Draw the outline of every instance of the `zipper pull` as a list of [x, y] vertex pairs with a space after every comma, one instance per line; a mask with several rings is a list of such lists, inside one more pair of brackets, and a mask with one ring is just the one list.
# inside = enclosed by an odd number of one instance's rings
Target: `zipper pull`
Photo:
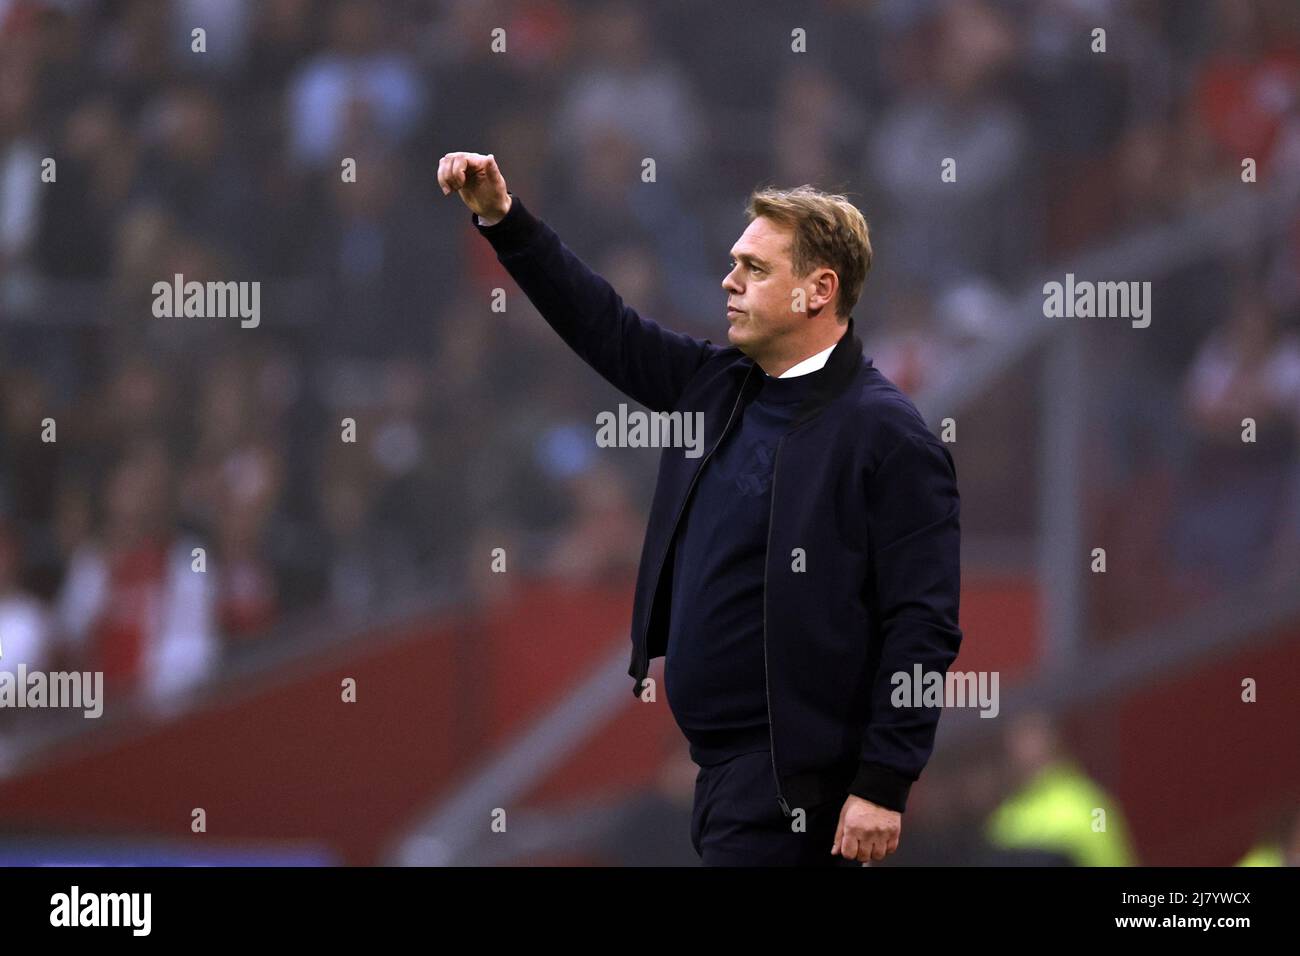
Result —
[[792, 817], [793, 814], [783, 795], [778, 795], [778, 803], [783, 812], [786, 817]]

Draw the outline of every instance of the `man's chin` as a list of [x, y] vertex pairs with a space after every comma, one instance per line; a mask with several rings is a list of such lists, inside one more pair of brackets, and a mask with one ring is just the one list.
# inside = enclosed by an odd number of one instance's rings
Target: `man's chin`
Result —
[[745, 331], [740, 329], [735, 324], [731, 324], [728, 329], [728, 336], [729, 342], [743, 353], [751, 357], [751, 338]]

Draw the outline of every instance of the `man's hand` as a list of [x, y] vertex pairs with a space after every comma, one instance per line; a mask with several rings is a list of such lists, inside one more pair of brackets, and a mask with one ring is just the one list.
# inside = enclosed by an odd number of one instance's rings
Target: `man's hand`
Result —
[[470, 152], [452, 152], [444, 155], [440, 161], [437, 176], [439, 185], [446, 196], [454, 189], [471, 211], [478, 215], [483, 225], [492, 225], [504, 218], [512, 202], [504, 179], [498, 168], [493, 154], [481, 154]]
[[864, 863], [882, 860], [897, 849], [901, 830], [901, 814], [854, 795], [849, 795], [841, 810], [831, 853]]

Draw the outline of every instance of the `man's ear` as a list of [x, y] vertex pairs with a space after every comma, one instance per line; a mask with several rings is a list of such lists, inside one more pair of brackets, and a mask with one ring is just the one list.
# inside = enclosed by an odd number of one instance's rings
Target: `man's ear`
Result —
[[814, 279], [814, 285], [815, 295], [824, 298], [823, 307], [833, 308], [839, 289], [838, 277], [834, 270], [827, 268], [818, 269]]

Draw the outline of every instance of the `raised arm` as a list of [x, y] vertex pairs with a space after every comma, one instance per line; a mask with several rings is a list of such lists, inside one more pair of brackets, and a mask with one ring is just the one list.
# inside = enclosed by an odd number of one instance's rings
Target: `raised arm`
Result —
[[587, 363], [622, 392], [653, 411], [674, 410], [684, 388], [701, 364], [721, 347], [665, 328], [629, 308], [606, 280], [586, 266], [544, 221], [534, 216], [508, 188], [492, 154], [453, 152], [441, 157], [437, 178], [445, 196], [455, 190], [472, 212], [471, 223], [492, 244], [497, 257], [549, 325]]

